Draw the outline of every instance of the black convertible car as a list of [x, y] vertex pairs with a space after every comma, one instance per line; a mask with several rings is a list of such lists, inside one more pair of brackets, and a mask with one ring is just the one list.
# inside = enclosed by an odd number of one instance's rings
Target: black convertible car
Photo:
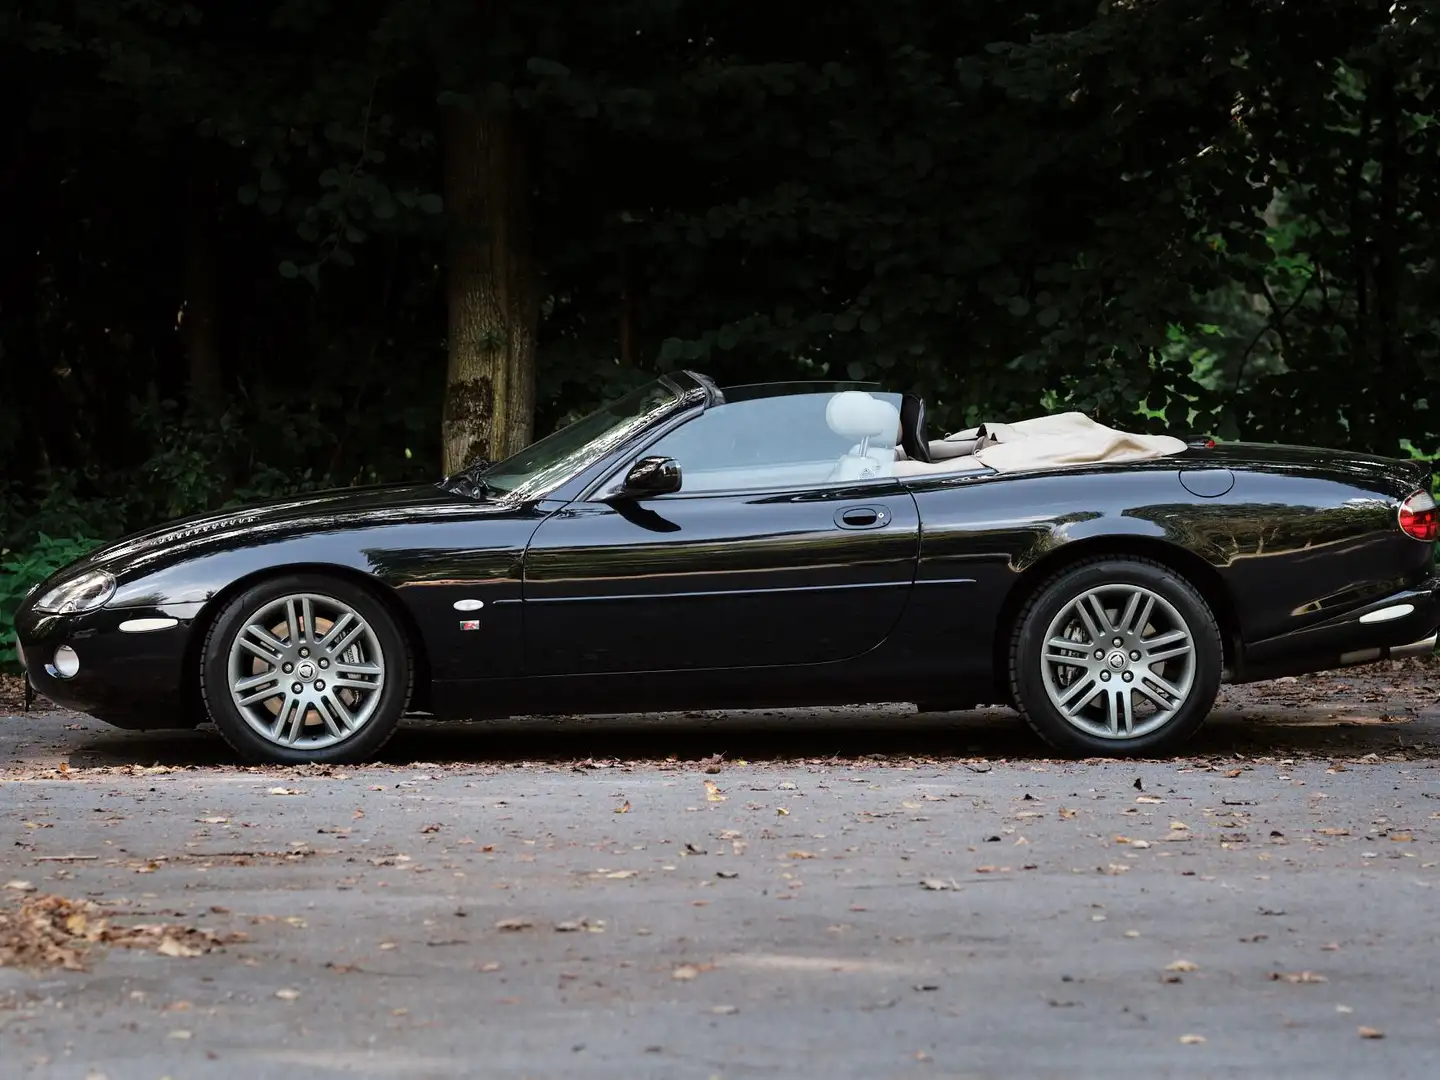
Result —
[[209, 719], [244, 758], [284, 763], [354, 761], [375, 754], [406, 712], [458, 717], [910, 701], [925, 709], [1010, 704], [1055, 748], [1084, 755], [1143, 755], [1173, 750], [1203, 722], [1223, 680], [1247, 681], [1432, 651], [1440, 618], [1433, 552], [1440, 526], [1426, 464], [1310, 449], [1126, 434], [1070, 412], [928, 437], [921, 400], [854, 383], [802, 383], [720, 388], [699, 374], [661, 378], [497, 464], [482, 464], [435, 484], [336, 491], [197, 517], [118, 541], [62, 570], [31, 593], [16, 616], [19, 642], [30, 683], [51, 700], [125, 728], [190, 727]]

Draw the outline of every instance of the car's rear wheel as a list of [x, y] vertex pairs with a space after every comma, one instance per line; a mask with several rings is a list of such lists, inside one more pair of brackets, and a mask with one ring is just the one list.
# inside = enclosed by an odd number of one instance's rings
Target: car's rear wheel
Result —
[[261, 582], [230, 601], [211, 627], [202, 654], [201, 690], [209, 715], [227, 742], [247, 760], [287, 764], [356, 762], [369, 758], [393, 735], [409, 697], [412, 666], [405, 637], [382, 603], [365, 590], [345, 582], [316, 575], [289, 575]]
[[1010, 685], [1022, 716], [1043, 739], [1064, 752], [1103, 756], [1132, 756], [1172, 752], [1185, 742], [1208, 715], [1218, 693], [1224, 656], [1218, 624], [1207, 602], [1187, 581], [1165, 566], [1138, 558], [1103, 558], [1081, 563], [1060, 572], [1036, 590], [1017, 620], [1010, 653]]

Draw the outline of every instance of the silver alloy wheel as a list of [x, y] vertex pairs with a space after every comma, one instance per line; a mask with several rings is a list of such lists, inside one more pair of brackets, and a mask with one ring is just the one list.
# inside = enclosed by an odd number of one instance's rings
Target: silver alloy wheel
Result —
[[1137, 585], [1117, 584], [1090, 589], [1063, 607], [1047, 628], [1041, 660], [1045, 690], [1062, 717], [1077, 729], [1096, 738], [1121, 740], [1143, 737], [1171, 721], [1187, 700], [1196, 676], [1196, 654], [1191, 630], [1175, 606], [1155, 591]]
[[237, 710], [255, 733], [275, 745], [300, 750], [322, 750], [352, 737], [374, 716], [385, 682], [385, 663], [380, 643], [369, 623], [352, 607], [330, 596], [309, 593], [286, 596], [270, 601], [249, 616], [232, 641], [228, 661], [228, 685]]

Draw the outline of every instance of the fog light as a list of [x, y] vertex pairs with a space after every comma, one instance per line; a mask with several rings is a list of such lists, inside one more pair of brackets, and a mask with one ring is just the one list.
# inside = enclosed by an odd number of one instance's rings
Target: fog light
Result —
[[67, 679], [73, 678], [79, 672], [80, 664], [78, 655], [71, 646], [60, 646], [54, 654], [53, 665], [56, 673], [60, 678]]

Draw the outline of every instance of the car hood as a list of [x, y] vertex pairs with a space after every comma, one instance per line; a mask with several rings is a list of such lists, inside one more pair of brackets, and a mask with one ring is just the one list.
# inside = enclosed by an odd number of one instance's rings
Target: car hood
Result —
[[500, 509], [501, 505], [458, 496], [430, 484], [410, 485], [401, 484], [328, 490], [187, 517], [113, 541], [61, 572], [65, 576], [94, 568], [117, 569], [161, 550], [171, 555], [234, 544], [363, 526], [378, 526], [464, 515], [475, 516]]
[[1295, 445], [1235, 442], [1222, 443], [1210, 448], [1188, 450], [1184, 455], [1188, 467], [1226, 468], [1307, 476], [1342, 483], [1395, 498], [1402, 498], [1419, 488], [1431, 489], [1431, 468], [1428, 462], [1390, 458], [1354, 452]]

